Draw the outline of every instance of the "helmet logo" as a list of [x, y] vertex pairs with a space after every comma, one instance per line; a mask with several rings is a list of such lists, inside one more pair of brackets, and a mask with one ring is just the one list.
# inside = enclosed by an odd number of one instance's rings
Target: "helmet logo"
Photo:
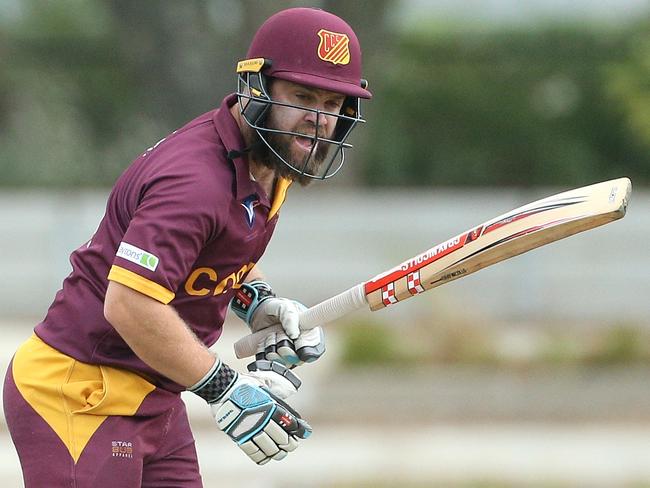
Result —
[[335, 64], [347, 65], [350, 61], [349, 38], [345, 33], [338, 33], [322, 29], [318, 33], [320, 40], [318, 48], [318, 57], [323, 60]]

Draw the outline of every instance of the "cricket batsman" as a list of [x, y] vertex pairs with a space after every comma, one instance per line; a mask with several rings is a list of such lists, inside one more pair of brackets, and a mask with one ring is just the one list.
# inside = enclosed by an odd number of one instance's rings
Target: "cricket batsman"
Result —
[[[289, 186], [331, 177], [342, 167], [349, 134], [361, 120], [359, 100], [372, 97], [361, 77], [361, 51], [356, 35], [348, 24], [331, 13], [311, 8], [293, 8], [274, 14], [257, 31], [245, 58], [237, 64], [237, 92], [226, 97], [219, 108], [197, 117], [141, 154], [118, 179], [108, 199], [105, 214], [92, 238], [70, 255], [72, 269], [42, 321], [14, 355], [4, 382], [4, 413], [19, 457], [26, 487], [131, 488], [202, 487], [194, 440], [180, 393], [187, 389], [206, 400], [218, 427], [256, 464], [282, 459], [312, 433], [310, 425], [284, 401], [301, 385], [292, 367], [318, 359], [326, 349], [321, 328], [301, 333], [298, 326], [300, 302], [277, 296], [256, 265], [271, 238]], [[254, 332], [280, 323], [283, 331], [267, 337], [247, 371], [235, 371], [208, 348], [219, 339], [229, 306]]]

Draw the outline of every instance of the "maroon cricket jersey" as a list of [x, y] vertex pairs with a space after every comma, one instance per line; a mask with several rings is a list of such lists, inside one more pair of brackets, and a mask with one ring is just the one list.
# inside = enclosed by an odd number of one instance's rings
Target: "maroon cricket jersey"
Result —
[[109, 279], [118, 282], [173, 307], [201, 340], [210, 347], [219, 338], [229, 302], [240, 283], [262, 255], [272, 235], [289, 181], [279, 180], [272, 203], [258, 184], [250, 178], [248, 163], [244, 156], [228, 159], [228, 152], [241, 150], [244, 146], [240, 131], [228, 108], [236, 102], [236, 97], [230, 94], [218, 109], [200, 116], [158, 143], [136, 159], [117, 181], [108, 199], [105, 215], [91, 240], [72, 253], [70, 260], [74, 271], [65, 279], [45, 318], [35, 329], [36, 334], [47, 344], [82, 362], [127, 368], [144, 375], [159, 386], [176, 392], [185, 389], [153, 370], [138, 358], [103, 316], [104, 299]]

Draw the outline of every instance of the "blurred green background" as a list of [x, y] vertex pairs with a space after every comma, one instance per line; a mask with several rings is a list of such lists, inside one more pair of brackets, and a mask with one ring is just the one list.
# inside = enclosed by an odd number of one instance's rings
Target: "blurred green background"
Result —
[[[623, 17], [612, 2], [612, 15], [590, 16], [574, 6], [564, 15], [559, 7], [555, 16], [535, 15], [535, 2], [521, 3], [522, 18], [480, 16], [480, 1], [450, 9], [451, 2], [397, 1], [322, 1], [314, 3], [345, 17], [358, 33], [365, 54], [365, 74], [376, 97], [363, 108], [370, 123], [358, 131], [354, 163], [334, 185], [407, 186], [489, 185], [494, 186], [574, 185], [626, 174], [638, 185], [650, 180], [650, 17], [637, 8]], [[218, 106], [222, 97], [235, 88], [234, 63], [243, 57], [254, 30], [271, 12], [306, 2], [236, 0], [138, 0], [2, 0], [0, 10], [0, 170], [3, 186], [65, 187], [83, 185], [108, 186], [141, 150], [197, 115]]]

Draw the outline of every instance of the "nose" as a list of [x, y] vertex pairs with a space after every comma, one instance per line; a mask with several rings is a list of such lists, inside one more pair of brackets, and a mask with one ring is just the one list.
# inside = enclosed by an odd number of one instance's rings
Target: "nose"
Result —
[[324, 130], [327, 126], [328, 122], [327, 118], [323, 113], [319, 112], [312, 111], [308, 111], [305, 116], [305, 120], [311, 123], [314, 127], [318, 127], [320, 130]]

